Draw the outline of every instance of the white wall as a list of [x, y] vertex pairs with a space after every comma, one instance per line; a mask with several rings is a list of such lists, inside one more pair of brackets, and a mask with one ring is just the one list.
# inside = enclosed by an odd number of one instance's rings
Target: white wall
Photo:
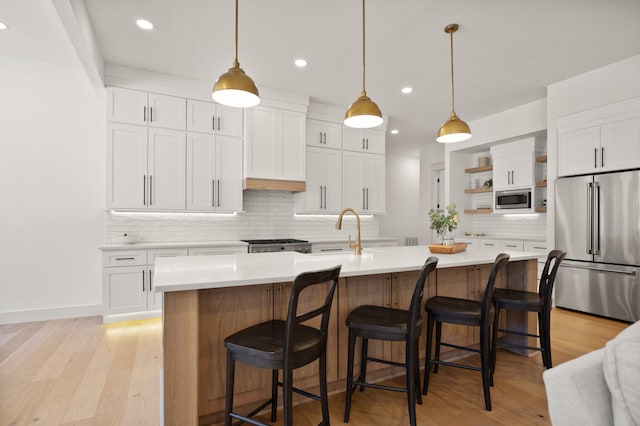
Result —
[[380, 232], [381, 236], [397, 238], [399, 245], [403, 245], [405, 237], [419, 237], [419, 222], [425, 218], [421, 216], [419, 207], [420, 197], [420, 161], [419, 157], [414, 157], [391, 154], [386, 154], [386, 215], [382, 215], [379, 220]]
[[419, 244], [424, 245], [431, 242], [432, 231], [430, 229], [430, 223], [428, 219], [428, 213], [430, 209], [434, 205], [433, 200], [435, 196], [433, 193], [433, 184], [431, 181], [432, 172], [443, 167], [445, 150], [445, 144], [437, 143], [431, 143], [421, 149], [420, 168], [420, 197], [418, 210], [419, 218], [418, 228], [419, 236]]
[[0, 82], [0, 118], [0, 190], [2, 207], [0, 213], [0, 323], [17, 322], [23, 320], [101, 314], [101, 265], [99, 248], [104, 238], [104, 194], [105, 122], [104, 99], [99, 99], [80, 67], [69, 68], [18, 58], [0, 56], [2, 75]]
[[557, 118], [578, 112], [640, 96], [640, 54], [609, 65], [548, 86], [547, 113], [548, 130], [547, 135], [547, 149], [550, 154], [547, 166], [548, 176], [548, 198], [549, 202], [548, 215], [547, 240], [551, 242], [555, 241], [554, 187], [553, 183], [557, 176]]

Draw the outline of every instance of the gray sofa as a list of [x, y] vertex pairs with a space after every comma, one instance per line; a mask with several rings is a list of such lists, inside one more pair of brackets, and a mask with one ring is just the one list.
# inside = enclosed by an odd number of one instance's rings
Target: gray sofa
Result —
[[554, 426], [586, 425], [608, 425], [625, 426], [640, 425], [640, 320], [625, 329], [601, 349], [594, 351], [545, 371], [543, 377], [546, 389], [550, 418]]

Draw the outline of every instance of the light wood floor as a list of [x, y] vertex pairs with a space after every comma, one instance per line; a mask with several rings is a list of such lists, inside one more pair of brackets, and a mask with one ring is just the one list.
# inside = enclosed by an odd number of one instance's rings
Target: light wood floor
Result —
[[[34, 423], [45, 425], [157, 425], [159, 421], [159, 377], [162, 359], [161, 324], [158, 319], [124, 324], [104, 325], [95, 317], [0, 326], [0, 425], [18, 425]], [[539, 355], [527, 358], [500, 350], [492, 393], [493, 412], [485, 412], [479, 372], [442, 367], [437, 375], [432, 376], [429, 394], [418, 408], [418, 424], [423, 425], [549, 425], [545, 392], [541, 375], [544, 370]], [[552, 343], [554, 366], [598, 348], [624, 328], [627, 324], [556, 309], [552, 313]], [[354, 394], [350, 425], [402, 425], [409, 424], [404, 394], [367, 389], [363, 392]], [[296, 406], [294, 424], [299, 425], [317, 425], [320, 419], [318, 403], [313, 402]], [[344, 393], [330, 396], [331, 421], [335, 424], [343, 424]]]

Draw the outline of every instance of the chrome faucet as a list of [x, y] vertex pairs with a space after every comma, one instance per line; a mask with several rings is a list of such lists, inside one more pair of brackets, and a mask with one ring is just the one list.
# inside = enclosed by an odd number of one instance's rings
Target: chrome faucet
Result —
[[356, 242], [352, 243], [350, 234], [348, 238], [349, 248], [355, 248], [355, 255], [361, 255], [362, 253], [361, 237], [360, 226], [360, 217], [357, 211], [353, 208], [344, 208], [340, 214], [338, 220], [336, 224], [336, 229], [340, 230], [342, 226], [342, 220], [345, 213], [350, 211], [355, 215], [357, 227]]

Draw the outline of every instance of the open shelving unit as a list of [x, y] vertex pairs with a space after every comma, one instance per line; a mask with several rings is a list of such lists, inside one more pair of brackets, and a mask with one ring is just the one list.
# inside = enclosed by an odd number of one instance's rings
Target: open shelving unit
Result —
[[487, 166], [482, 166], [470, 168], [466, 168], [465, 171], [465, 173], [471, 174], [472, 173], [479, 173], [493, 170], [493, 165], [489, 165]]
[[465, 214], [489, 214], [493, 213], [493, 209], [489, 208], [485, 209], [481, 209], [465, 210], [464, 211]]
[[465, 189], [465, 194], [485, 193], [494, 191], [493, 190], [493, 187], [484, 187], [480, 188], [470, 189]]

